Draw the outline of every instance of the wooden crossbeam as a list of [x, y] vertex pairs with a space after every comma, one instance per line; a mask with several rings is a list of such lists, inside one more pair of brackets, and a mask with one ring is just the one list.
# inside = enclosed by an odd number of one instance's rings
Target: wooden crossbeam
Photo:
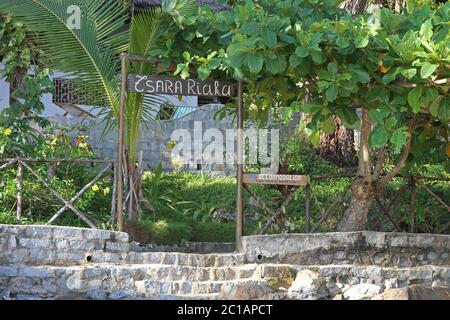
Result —
[[71, 210], [82, 220], [90, 227], [94, 229], [97, 227], [81, 212], [70, 203], [63, 198], [57, 191], [53, 190], [47, 182], [41, 177], [29, 166], [24, 162], [24, 161], [20, 160], [18, 161], [28, 170], [46, 187], [62, 202], [63, 202], [65, 206]]
[[103, 176], [105, 172], [111, 168], [111, 164], [109, 164], [104, 167], [96, 177], [86, 185], [73, 197], [68, 201], [65, 201], [65, 205], [47, 222], [47, 224], [51, 224], [64, 212], [68, 209], [69, 209], [69, 205], [73, 205], [75, 201], [79, 198], [90, 188]]
[[436, 199], [449, 213], [450, 211], [450, 207], [438, 196], [427, 186], [418, 179], [414, 179], [417, 183], [418, 185], [424, 189]]

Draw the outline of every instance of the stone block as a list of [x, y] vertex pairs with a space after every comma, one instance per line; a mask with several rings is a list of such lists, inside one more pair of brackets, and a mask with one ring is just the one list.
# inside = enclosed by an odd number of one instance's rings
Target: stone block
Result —
[[14, 277], [18, 275], [18, 268], [14, 266], [0, 266], [0, 277]]
[[53, 234], [53, 238], [56, 239], [72, 239], [83, 240], [83, 229], [77, 228], [59, 227], [54, 229]]
[[27, 237], [34, 238], [44, 238], [51, 239], [53, 235], [53, 231], [52, 227], [42, 226], [26, 226], [25, 229], [25, 234]]
[[92, 229], [87, 229], [89, 230], [84, 230], [84, 235], [85, 239], [90, 240], [110, 240], [112, 232], [104, 230]]
[[52, 241], [48, 239], [42, 239], [26, 238], [23, 238], [19, 239], [19, 245], [20, 247], [31, 248], [46, 248], [48, 249], [53, 247]]
[[130, 244], [126, 243], [107, 242], [106, 243], [106, 249], [107, 251], [122, 252], [127, 252], [129, 249], [129, 245]]
[[51, 270], [51, 269], [44, 267], [22, 267], [18, 269], [18, 274], [19, 276], [30, 277], [36, 277], [40, 278], [51, 277], [54, 275]]

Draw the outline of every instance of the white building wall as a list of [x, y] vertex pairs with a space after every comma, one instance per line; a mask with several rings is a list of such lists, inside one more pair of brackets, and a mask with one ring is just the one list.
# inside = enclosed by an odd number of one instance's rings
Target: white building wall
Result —
[[[44, 116], [54, 118], [61, 117], [67, 112], [56, 105], [52, 101], [52, 94], [43, 95], [42, 100], [45, 106]], [[180, 101], [178, 97], [170, 96], [163, 96], [168, 100], [175, 106], [190, 106], [188, 107], [198, 106], [198, 101], [197, 97], [185, 97]], [[9, 85], [4, 79], [0, 79], [0, 111], [9, 105]], [[81, 106], [87, 111], [95, 115], [99, 112], [98, 111], [89, 106]], [[65, 76], [64, 73], [58, 72], [54, 72], [54, 73], [51, 79]], [[4, 68], [4, 64], [0, 64], [0, 69]], [[156, 115], [157, 108], [154, 113]]]

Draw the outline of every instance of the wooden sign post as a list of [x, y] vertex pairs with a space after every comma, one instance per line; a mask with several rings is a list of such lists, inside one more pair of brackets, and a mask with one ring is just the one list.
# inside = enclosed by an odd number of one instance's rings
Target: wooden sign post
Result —
[[121, 57], [121, 91], [119, 112], [118, 127], [117, 166], [118, 173], [116, 182], [117, 188], [117, 223], [119, 231], [123, 231], [123, 207], [124, 203], [123, 186], [124, 179], [122, 175], [123, 171], [125, 116], [125, 108], [127, 92], [146, 94], [155, 94], [185, 96], [235, 97], [237, 94], [238, 114], [238, 136], [237, 140], [238, 156], [238, 184], [237, 188], [238, 206], [236, 221], [236, 241], [239, 245], [243, 232], [243, 185], [242, 181], [243, 177], [243, 157], [242, 153], [244, 136], [243, 135], [243, 82], [240, 81], [237, 89], [235, 83], [213, 80], [202, 81], [197, 79], [182, 79], [174, 77], [149, 75], [128, 74], [127, 69], [127, 62], [132, 61], [136, 61], [152, 63], [157, 63], [158, 59], [146, 57], [134, 56], [122, 52]]

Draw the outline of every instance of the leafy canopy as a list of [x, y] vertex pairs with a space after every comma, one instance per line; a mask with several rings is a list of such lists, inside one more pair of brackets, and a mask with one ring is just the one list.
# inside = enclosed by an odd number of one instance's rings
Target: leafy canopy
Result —
[[320, 130], [329, 133], [334, 131], [334, 122], [329, 120], [336, 114], [348, 128], [360, 127], [360, 119], [357, 114], [357, 107], [367, 108], [374, 127], [370, 137], [370, 144], [374, 147], [380, 147], [390, 143], [398, 154], [409, 137], [407, 122], [411, 117], [428, 124], [417, 131], [417, 140], [430, 146], [446, 143], [448, 133], [447, 124], [450, 113], [448, 91], [450, 52], [450, 4], [442, 5], [437, 11], [425, 6], [408, 14], [396, 14], [387, 9], [381, 9], [372, 14], [353, 18], [337, 6], [341, 0], [286, 0], [280, 1], [258, 0], [237, 4], [229, 11], [217, 13], [203, 6], [187, 27], [168, 34], [165, 48], [159, 48], [148, 52], [152, 56], [160, 56], [167, 67], [172, 62], [179, 64], [175, 73], [188, 78], [192, 65], [196, 67], [197, 76], [203, 79], [210, 77], [219, 78], [223, 77], [246, 81], [248, 93], [246, 103], [248, 116], [263, 121], [268, 119], [269, 110], [288, 121], [296, 110], [311, 114], [312, 119], [308, 126], [312, 141], [318, 143]]

